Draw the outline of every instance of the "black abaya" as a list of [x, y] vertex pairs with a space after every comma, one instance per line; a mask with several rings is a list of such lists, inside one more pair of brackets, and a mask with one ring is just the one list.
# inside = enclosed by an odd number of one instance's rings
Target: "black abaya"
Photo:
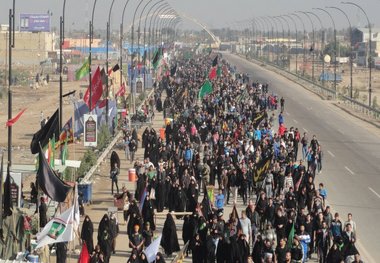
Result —
[[81, 238], [84, 242], [85, 241], [89, 254], [91, 255], [93, 250], [94, 250], [93, 238], [93, 234], [94, 230], [92, 221], [91, 220], [88, 216], [86, 216], [83, 222], [82, 227], [81, 234]]
[[178, 242], [177, 231], [175, 223], [173, 217], [170, 213], [168, 213], [164, 225], [162, 233], [161, 245], [164, 249], [164, 250], [167, 255], [171, 255], [174, 252], [180, 251], [180, 247]]

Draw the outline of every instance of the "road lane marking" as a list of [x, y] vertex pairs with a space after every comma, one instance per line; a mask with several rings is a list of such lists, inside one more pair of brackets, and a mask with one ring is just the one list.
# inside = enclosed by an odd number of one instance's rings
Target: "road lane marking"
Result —
[[308, 132], [308, 130], [304, 128], [301, 128], [306, 132]]
[[328, 150], [327, 152], [333, 157], [335, 157], [335, 156], [332, 152]]
[[370, 191], [374, 194], [379, 198], [380, 198], [380, 194], [379, 194], [374, 190], [370, 187], [368, 187]]
[[293, 118], [294, 123], [298, 124], [298, 121], [294, 119]]
[[353, 175], [356, 174], [346, 166], [345, 165], [345, 169]]

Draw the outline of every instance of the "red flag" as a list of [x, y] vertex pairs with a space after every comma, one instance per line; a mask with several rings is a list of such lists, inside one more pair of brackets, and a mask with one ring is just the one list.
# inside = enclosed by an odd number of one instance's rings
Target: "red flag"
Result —
[[216, 67], [212, 67], [209, 73], [209, 79], [212, 80], [217, 76]]
[[118, 91], [115, 95], [116, 96], [124, 96], [124, 95], [126, 91], [124, 83], [123, 83], [119, 90]]
[[104, 108], [105, 107], [107, 103], [107, 99], [104, 99], [101, 101], [100, 102], [98, 105], [99, 109], [102, 108]]
[[16, 123], [21, 116], [26, 110], [26, 108], [24, 109], [18, 113], [15, 117], [7, 121], [6, 124], [7, 127], [12, 126]]
[[87, 246], [85, 242], [83, 242], [83, 243], [79, 259], [78, 258], [78, 263], [89, 263], [90, 261], [90, 256], [88, 251]]
[[[101, 79], [100, 68], [98, 67], [93, 77], [91, 82], [92, 90], [91, 108], [90, 111], [91, 111], [96, 107], [96, 103], [98, 102], [102, 95], [103, 91], [102, 81]], [[84, 101], [87, 105], [89, 107], [90, 103], [90, 99], [89, 96], [90, 91], [88, 87], [84, 96]]]

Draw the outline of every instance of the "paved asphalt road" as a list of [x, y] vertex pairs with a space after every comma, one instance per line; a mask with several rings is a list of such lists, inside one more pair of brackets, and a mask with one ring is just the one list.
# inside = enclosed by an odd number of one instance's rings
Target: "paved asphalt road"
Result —
[[341, 221], [345, 221], [349, 212], [353, 213], [353, 219], [356, 223], [358, 231], [358, 242], [357, 246], [365, 262], [380, 262], [380, 248], [379, 244], [380, 234], [380, 214], [380, 130], [340, 110], [330, 102], [322, 100], [317, 96], [292, 82], [260, 66], [230, 54], [223, 53], [223, 57], [227, 59], [232, 65], [236, 65], [239, 72], [245, 72], [250, 74], [250, 80], [256, 80], [269, 83], [270, 90], [285, 98], [285, 123], [287, 127], [298, 127], [301, 133], [308, 132], [309, 140], [314, 133], [321, 144], [324, 155], [322, 173], [316, 177], [319, 182], [324, 182], [328, 192], [328, 201], [333, 210], [340, 213]]

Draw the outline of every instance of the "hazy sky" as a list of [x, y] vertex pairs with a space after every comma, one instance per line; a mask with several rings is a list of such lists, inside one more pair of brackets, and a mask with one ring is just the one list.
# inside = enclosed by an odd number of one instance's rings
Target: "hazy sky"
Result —
[[[295, 11], [314, 11], [322, 20], [325, 27], [331, 27], [331, 23], [329, 17], [321, 11], [311, 9], [315, 7], [337, 6], [346, 11], [350, 18], [353, 26], [363, 26], [367, 24], [364, 14], [355, 7], [341, 4], [338, 0], [265, 0], [261, 1], [253, 0], [165, 0], [176, 10], [196, 19], [211, 28], [219, 28], [224, 27], [237, 28], [248, 24], [244, 21], [253, 17], [266, 16], [274, 16], [291, 13]], [[62, 8], [63, 0], [16, 0], [16, 21], [19, 25], [19, 13], [47, 13], [49, 9], [53, 13], [52, 18], [52, 25], [57, 27]], [[66, 30], [77, 28], [83, 29], [88, 27], [88, 23], [91, 13], [94, 0], [66, 0]], [[380, 0], [351, 0], [361, 5], [368, 15], [370, 20], [375, 26], [380, 27], [380, 17], [378, 14], [380, 10]], [[95, 17], [94, 21], [95, 29], [105, 29], [111, 0], [98, 0], [95, 12]], [[113, 29], [118, 29], [121, 21], [122, 10], [127, 0], [115, 0], [112, 16], [111, 25]], [[12, 4], [12, 0], [0, 0], [0, 24], [8, 24], [8, 12]], [[127, 7], [124, 25], [128, 25], [132, 19], [134, 10], [140, 0], [131, 0]], [[334, 10], [329, 10], [334, 17], [337, 27], [340, 28], [347, 25], [345, 18], [342, 14]], [[180, 27], [185, 28], [200, 28], [188, 20], [184, 20]], [[144, 4], [149, 2], [149, 0], [144, 0], [135, 18], [140, 17], [140, 13]], [[305, 16], [301, 15], [305, 22], [306, 28], [311, 28], [310, 24]], [[146, 9], [146, 11], [158, 0], [153, 0]], [[316, 28], [320, 27], [316, 20]], [[297, 21], [299, 28], [301, 28], [301, 24]]]

